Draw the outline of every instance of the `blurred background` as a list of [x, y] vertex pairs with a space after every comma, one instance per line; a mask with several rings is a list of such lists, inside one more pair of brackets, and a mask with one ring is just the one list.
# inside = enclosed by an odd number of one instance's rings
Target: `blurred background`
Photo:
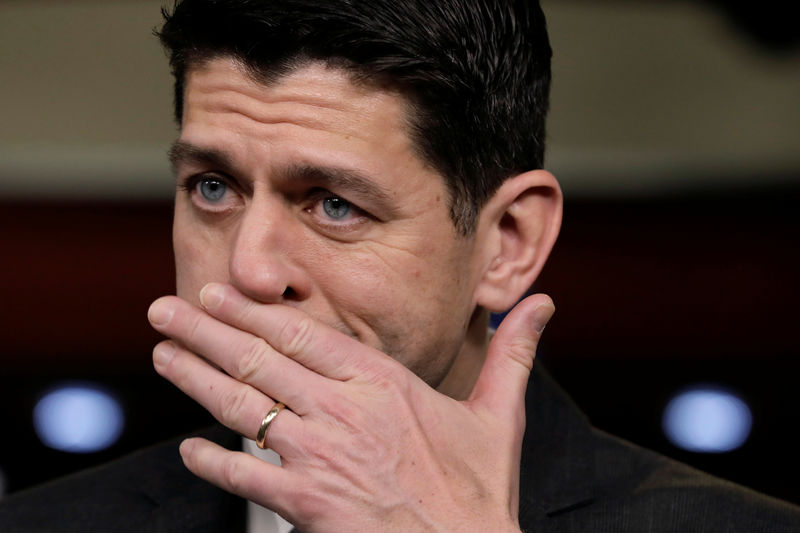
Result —
[[[800, 33], [782, 3], [685, 0], [543, 0], [555, 55], [547, 166], [561, 180], [567, 200], [562, 237], [535, 289], [550, 292], [559, 308], [540, 349], [540, 358], [598, 427], [727, 478], [800, 504], [798, 447], [800, 351], [793, 332], [798, 318], [800, 255]], [[114, 458], [130, 450], [211, 423], [210, 417], [154, 374], [149, 357], [158, 337], [147, 325], [145, 314], [150, 301], [175, 289], [170, 239], [172, 181], [164, 152], [177, 133], [171, 118], [171, 85], [166, 60], [151, 31], [160, 24], [160, 0], [0, 0], [0, 221], [2, 225], [0, 381], [0, 417], [5, 427], [0, 446], [0, 495]]]

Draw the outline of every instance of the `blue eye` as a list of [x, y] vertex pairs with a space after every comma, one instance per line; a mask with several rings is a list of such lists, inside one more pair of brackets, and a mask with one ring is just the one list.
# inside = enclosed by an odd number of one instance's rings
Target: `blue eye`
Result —
[[328, 197], [323, 199], [322, 206], [325, 214], [334, 219], [341, 219], [348, 215], [351, 209], [350, 203], [338, 197]]
[[227, 185], [222, 181], [215, 179], [203, 179], [198, 184], [198, 190], [204, 199], [209, 202], [218, 202], [223, 198], [227, 190]]

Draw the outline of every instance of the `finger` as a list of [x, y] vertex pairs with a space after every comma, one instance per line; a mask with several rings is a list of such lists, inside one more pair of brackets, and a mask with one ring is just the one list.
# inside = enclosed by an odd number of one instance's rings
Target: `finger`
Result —
[[470, 399], [486, 407], [496, 416], [506, 415], [517, 417], [524, 417], [524, 403], [525, 393], [541, 333], [556, 309], [547, 295], [538, 294], [529, 297], [521, 302], [505, 317], [490, 343], [485, 362], [472, 393]]
[[[242, 383], [221, 372], [199, 357], [170, 341], [164, 341], [155, 347], [153, 352], [154, 366], [159, 373], [196, 401], [212, 414], [218, 421], [247, 438], [255, 440], [263, 418], [275, 403], [272, 399], [248, 385]], [[292, 455], [294, 437], [302, 434], [302, 420], [292, 410], [284, 409], [272, 422], [269, 430], [267, 445], [281, 455]]]
[[164, 297], [157, 300], [151, 305], [148, 316], [155, 329], [177, 341], [181, 345], [215, 363], [236, 380], [249, 384], [271, 397], [283, 402], [300, 415], [317, 410], [326, 386], [322, 377], [276, 351], [263, 339], [219, 321], [202, 310], [177, 297]]
[[235, 327], [251, 332], [267, 341], [274, 349], [323, 376], [342, 381], [365, 376], [370, 368], [376, 369], [385, 364], [396, 364], [390, 357], [316, 320], [299, 310], [281, 305], [260, 304], [248, 298], [231, 286], [217, 283], [208, 283], [200, 293], [201, 303], [209, 314]]
[[269, 463], [243, 452], [233, 452], [200, 437], [183, 440], [179, 448], [184, 464], [191, 472], [226, 491], [240, 496], [286, 516], [286, 499], [296, 491], [296, 477], [284, 468]]

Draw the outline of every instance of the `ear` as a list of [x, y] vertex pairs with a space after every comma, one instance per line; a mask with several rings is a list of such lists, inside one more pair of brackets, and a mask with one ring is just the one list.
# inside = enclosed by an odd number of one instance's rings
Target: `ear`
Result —
[[490, 199], [481, 211], [476, 230], [476, 254], [479, 277], [475, 292], [475, 303], [493, 312], [505, 311], [514, 305], [528, 290], [539, 274], [554, 244], [560, 229], [563, 206], [562, 192], [555, 177], [545, 170], [534, 170], [507, 179]]

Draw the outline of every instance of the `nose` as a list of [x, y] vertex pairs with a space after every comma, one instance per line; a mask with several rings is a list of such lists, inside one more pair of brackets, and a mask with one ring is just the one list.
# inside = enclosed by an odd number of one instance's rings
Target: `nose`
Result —
[[282, 213], [282, 207], [265, 205], [258, 206], [253, 204], [240, 219], [230, 255], [228, 268], [230, 281], [238, 290], [253, 299], [265, 303], [283, 303], [303, 300], [310, 294], [311, 284], [308, 274], [296, 260], [301, 255], [302, 240], [293, 237], [291, 221]]

